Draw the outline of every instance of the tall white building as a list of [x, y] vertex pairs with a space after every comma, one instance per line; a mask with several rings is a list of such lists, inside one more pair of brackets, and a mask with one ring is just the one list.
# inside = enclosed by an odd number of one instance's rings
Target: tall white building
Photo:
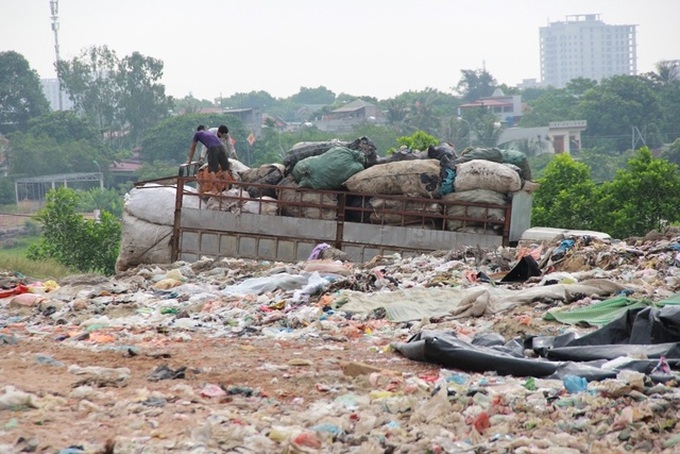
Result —
[[565, 21], [550, 22], [548, 26], [540, 28], [541, 85], [551, 85], [557, 88], [564, 88], [571, 79], [581, 77], [598, 81], [616, 75], [637, 75], [636, 25], [608, 25], [601, 21], [599, 14], [569, 15]]

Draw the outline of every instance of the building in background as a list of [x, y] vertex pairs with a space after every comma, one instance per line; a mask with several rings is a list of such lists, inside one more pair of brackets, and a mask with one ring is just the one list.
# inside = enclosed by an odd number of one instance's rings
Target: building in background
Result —
[[545, 27], [540, 27], [541, 84], [545, 86], [550, 85], [556, 88], [564, 88], [571, 79], [582, 77], [598, 81], [616, 75], [637, 75], [636, 32], [636, 25], [608, 25], [601, 21], [600, 14], [568, 15], [565, 21], [551, 22]]
[[[55, 79], [42, 79], [40, 80], [44, 94], [50, 105], [52, 111], [59, 111], [59, 86], [58, 79], [54, 78]], [[62, 89], [62, 110], [73, 110], [73, 103], [65, 92]]]
[[521, 95], [514, 95], [506, 96], [501, 88], [496, 88], [491, 97], [484, 97], [458, 106], [458, 117], [464, 116], [463, 112], [469, 109], [485, 109], [495, 114], [499, 122], [506, 127], [512, 127], [520, 120], [523, 115], [523, 107]]
[[562, 121], [550, 122], [548, 126], [524, 128], [520, 127], [514, 127], [503, 130], [497, 142], [497, 146], [505, 149], [521, 151], [531, 156], [547, 153], [577, 153], [582, 149], [581, 133], [587, 129], [587, 120], [575, 120], [573, 121]]

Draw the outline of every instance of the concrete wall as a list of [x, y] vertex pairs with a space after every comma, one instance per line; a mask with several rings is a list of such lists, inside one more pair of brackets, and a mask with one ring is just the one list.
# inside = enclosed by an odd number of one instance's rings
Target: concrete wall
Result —
[[[260, 215], [243, 213], [239, 215], [226, 212], [183, 208], [180, 227], [179, 260], [196, 261], [202, 256], [217, 258], [234, 257], [291, 262], [306, 260], [318, 243], [326, 243], [336, 246], [337, 221], [313, 220], [289, 217]], [[367, 261], [377, 255], [387, 255], [395, 253], [411, 255], [440, 250], [458, 249], [465, 246], [496, 247], [502, 245], [502, 237], [498, 235], [485, 235], [434, 230], [410, 227], [388, 226], [345, 222], [342, 226], [341, 248], [353, 261], [360, 262]]]

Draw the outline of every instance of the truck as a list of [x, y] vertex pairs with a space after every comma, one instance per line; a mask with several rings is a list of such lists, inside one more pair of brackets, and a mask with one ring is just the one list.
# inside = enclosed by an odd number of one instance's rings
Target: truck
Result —
[[[324, 243], [345, 253], [348, 259], [355, 262], [366, 262], [379, 255], [416, 255], [439, 250], [450, 250], [468, 247], [491, 248], [514, 245], [530, 226], [532, 195], [528, 187], [504, 195], [504, 203], [472, 202], [451, 198], [417, 195], [374, 193], [319, 189], [301, 187], [288, 177], [274, 185], [230, 179], [223, 184], [231, 189], [208, 195], [200, 190], [193, 165], [183, 165], [173, 179], [139, 183], [131, 200], [148, 200], [143, 203], [127, 203], [124, 211], [123, 238], [117, 270], [121, 271], [137, 264], [181, 261], [194, 262], [204, 257], [219, 259], [230, 257], [268, 261], [297, 262], [308, 258], [317, 245]], [[144, 192], [163, 189], [163, 200], [143, 196]], [[160, 210], [173, 214], [162, 219], [145, 219]], [[140, 228], [140, 221], [154, 227]], [[173, 206], [169, 207], [171, 194]]]

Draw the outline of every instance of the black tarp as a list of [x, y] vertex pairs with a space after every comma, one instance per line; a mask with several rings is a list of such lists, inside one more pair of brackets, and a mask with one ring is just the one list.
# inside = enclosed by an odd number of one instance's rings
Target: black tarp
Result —
[[[459, 339], [454, 332], [434, 331], [423, 331], [413, 336], [406, 342], [395, 344], [395, 349], [408, 358], [418, 361], [436, 363], [448, 368], [472, 372], [483, 372], [492, 371], [504, 375], [561, 378], [567, 375], [580, 375], [589, 380], [597, 380], [615, 377], [619, 371], [624, 369], [633, 370], [647, 374], [655, 381], [664, 381], [674, 376], [653, 371], [662, 357], [674, 371], [680, 369], [680, 306], [667, 306], [661, 309], [647, 307], [629, 310], [624, 315], [605, 326], [579, 339], [572, 334], [557, 336], [532, 336], [507, 342], [499, 335], [482, 334], [469, 342]], [[527, 357], [524, 353], [527, 348], [541, 356], [537, 358]], [[610, 362], [619, 358], [615, 365]]]

